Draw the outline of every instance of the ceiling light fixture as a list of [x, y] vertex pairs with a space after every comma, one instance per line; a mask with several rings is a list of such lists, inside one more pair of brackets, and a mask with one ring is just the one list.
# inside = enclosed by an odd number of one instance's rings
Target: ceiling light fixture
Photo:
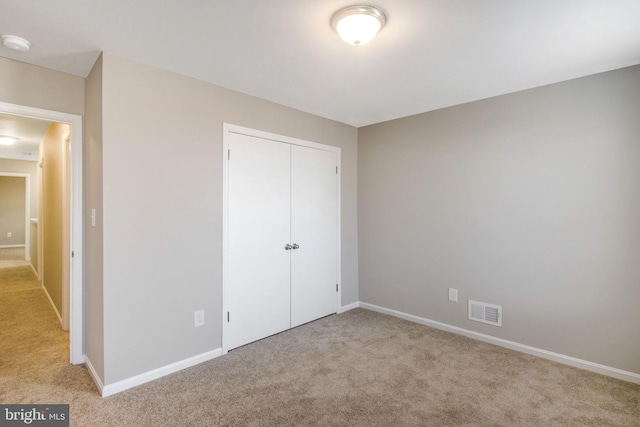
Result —
[[346, 43], [357, 46], [364, 45], [373, 39], [380, 30], [385, 26], [387, 18], [385, 13], [380, 9], [373, 6], [360, 5], [347, 7], [336, 12], [332, 17], [331, 24], [334, 29]]
[[3, 35], [2, 40], [3, 44], [8, 48], [19, 51], [24, 52], [28, 51], [30, 48], [30, 42], [23, 38], [13, 35]]
[[9, 146], [7, 145], [12, 145], [19, 139], [15, 137], [5, 136], [0, 135], [0, 145], [4, 145]]

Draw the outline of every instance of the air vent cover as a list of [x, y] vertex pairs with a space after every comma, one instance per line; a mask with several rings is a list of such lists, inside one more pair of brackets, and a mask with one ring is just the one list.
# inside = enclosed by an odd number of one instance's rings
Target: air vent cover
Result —
[[469, 300], [468, 303], [468, 318], [471, 320], [489, 324], [501, 327], [502, 317], [502, 307], [500, 306]]

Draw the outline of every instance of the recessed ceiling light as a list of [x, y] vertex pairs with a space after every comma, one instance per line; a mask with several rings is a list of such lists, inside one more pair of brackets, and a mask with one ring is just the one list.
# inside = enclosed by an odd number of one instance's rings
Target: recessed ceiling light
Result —
[[372, 40], [381, 29], [385, 26], [387, 18], [385, 13], [380, 9], [372, 6], [361, 5], [357, 6], [350, 6], [340, 10], [333, 15], [331, 22], [332, 26], [346, 43], [357, 46], [363, 45]]
[[3, 44], [7, 47], [11, 49], [23, 52], [29, 51], [30, 47], [30, 42], [23, 38], [13, 35], [3, 35], [2, 38]]
[[7, 136], [0, 136], [0, 145], [13, 145], [18, 139], [19, 138]]

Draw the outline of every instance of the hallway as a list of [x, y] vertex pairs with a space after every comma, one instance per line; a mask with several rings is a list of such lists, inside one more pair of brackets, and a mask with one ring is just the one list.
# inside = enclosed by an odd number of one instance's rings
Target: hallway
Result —
[[84, 367], [69, 365], [69, 334], [60, 328], [60, 324], [30, 265], [25, 261], [15, 261], [1, 260], [0, 268], [0, 401], [6, 403], [59, 403], [71, 401], [69, 385], [78, 381], [90, 386], [91, 381]]

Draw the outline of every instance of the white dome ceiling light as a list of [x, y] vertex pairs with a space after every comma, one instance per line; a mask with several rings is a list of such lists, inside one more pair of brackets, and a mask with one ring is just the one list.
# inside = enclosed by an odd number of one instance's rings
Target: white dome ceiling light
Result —
[[30, 47], [30, 42], [23, 38], [13, 35], [3, 35], [2, 40], [3, 44], [8, 48], [18, 51], [24, 52], [29, 51]]
[[0, 136], [0, 145], [6, 145], [6, 146], [15, 144], [15, 143], [18, 139], [19, 138], [1, 135]]
[[385, 13], [381, 9], [371, 6], [359, 5], [361, 6], [351, 6], [340, 10], [333, 15], [331, 22], [333, 28], [346, 43], [357, 46], [363, 45], [371, 41], [376, 35], [385, 26], [387, 18]]

